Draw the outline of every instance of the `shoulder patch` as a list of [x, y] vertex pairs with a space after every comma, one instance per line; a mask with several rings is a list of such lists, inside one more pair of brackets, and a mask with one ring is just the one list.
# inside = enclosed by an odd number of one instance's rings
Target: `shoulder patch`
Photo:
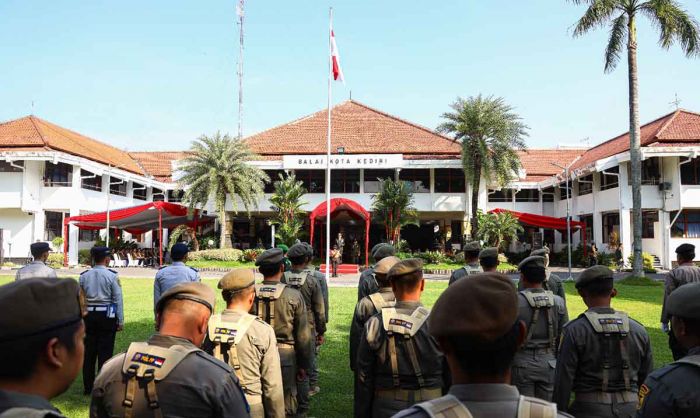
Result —
[[188, 266], [190, 269], [196, 272], [198, 272], [198, 269], [190, 266]]
[[165, 265], [163, 266], [162, 266], [157, 270], [161, 270], [166, 268], [170, 266]]
[[109, 271], [115, 274], [118, 274], [118, 271], [112, 269], [108, 269]]
[[648, 394], [650, 393], [650, 389], [646, 384], [642, 384], [639, 388], [638, 395], [638, 401], [637, 410], [641, 410], [643, 408], [645, 399]]
[[80, 275], [82, 275], [92, 270], [89, 269], [87, 270], [86, 270], [80, 273]]

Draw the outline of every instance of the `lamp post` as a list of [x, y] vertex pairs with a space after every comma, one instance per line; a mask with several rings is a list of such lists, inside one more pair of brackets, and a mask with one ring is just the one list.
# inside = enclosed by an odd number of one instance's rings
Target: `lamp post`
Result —
[[567, 281], [573, 281], [572, 272], [572, 261], [571, 238], [571, 225], [570, 206], [569, 201], [571, 193], [571, 190], [569, 186], [569, 171], [571, 166], [573, 162], [565, 167], [551, 161], [550, 164], [559, 168], [563, 170], [565, 174], [566, 182], [566, 190], [567, 194], [566, 201], [566, 211], [567, 233], [568, 267], [568, 276]]

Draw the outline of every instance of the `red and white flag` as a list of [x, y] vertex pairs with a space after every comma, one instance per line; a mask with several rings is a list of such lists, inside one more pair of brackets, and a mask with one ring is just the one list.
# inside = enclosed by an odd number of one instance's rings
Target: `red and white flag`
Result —
[[338, 81], [339, 80], [344, 83], [344, 78], [342, 70], [340, 67], [340, 59], [338, 50], [335, 38], [334, 32], [331, 28], [331, 50], [332, 68], [333, 76], [334, 80]]

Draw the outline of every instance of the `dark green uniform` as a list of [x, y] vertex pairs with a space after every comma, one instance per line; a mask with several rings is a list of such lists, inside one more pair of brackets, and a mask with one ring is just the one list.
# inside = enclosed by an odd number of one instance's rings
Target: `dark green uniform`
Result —
[[[555, 295], [560, 297], [565, 301], [566, 299], [565, 290], [561, 279], [557, 275], [553, 273], [548, 269], [546, 269], [546, 277], [542, 287], [546, 290], [552, 291]], [[523, 284], [520, 280], [518, 283], [518, 290], [524, 290]]]
[[379, 291], [379, 287], [374, 274], [374, 270], [375, 266], [373, 265], [363, 271], [360, 276], [358, 284], [358, 295], [357, 300], [359, 301], [365, 297], [370, 295]]
[[367, 321], [373, 316], [380, 312], [383, 307], [394, 307], [396, 299], [391, 287], [386, 288], [380, 288], [379, 292], [370, 295], [362, 299], [357, 303], [354, 313], [350, 331], [350, 342], [349, 346], [350, 360], [350, 366], [351, 370], [356, 371], [357, 353], [361, 338]]
[[478, 274], [484, 272], [478, 261], [468, 264], [463, 267], [453, 271], [449, 279], [449, 284], [451, 285], [456, 281], [463, 278], [473, 274]]
[[0, 418], [65, 418], [58, 409], [52, 406], [50, 402], [40, 396], [4, 390], [0, 390]]
[[[669, 272], [666, 276], [661, 318], [661, 323], [668, 326], [671, 318], [668, 312], [667, 305], [667, 301], [670, 294], [678, 288], [687, 284], [700, 282], [700, 268], [695, 266], [693, 262], [689, 262], [680, 265]], [[679, 346], [673, 332], [669, 332], [669, 344], [674, 360], [678, 360], [686, 355], [686, 350]]]

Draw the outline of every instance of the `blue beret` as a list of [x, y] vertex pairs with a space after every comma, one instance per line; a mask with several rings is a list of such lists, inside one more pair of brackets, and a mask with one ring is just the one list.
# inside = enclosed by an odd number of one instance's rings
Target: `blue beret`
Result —
[[171, 249], [171, 257], [173, 258], [180, 259], [184, 257], [189, 251], [189, 247], [184, 243], [176, 243]]
[[35, 242], [30, 245], [30, 249], [32, 253], [49, 251], [50, 249], [50, 245], [46, 242]]
[[107, 247], [102, 247], [94, 246], [96, 247], [92, 247], [90, 251], [92, 256], [95, 257], [105, 257], [110, 255], [111, 253], [111, 249]]

